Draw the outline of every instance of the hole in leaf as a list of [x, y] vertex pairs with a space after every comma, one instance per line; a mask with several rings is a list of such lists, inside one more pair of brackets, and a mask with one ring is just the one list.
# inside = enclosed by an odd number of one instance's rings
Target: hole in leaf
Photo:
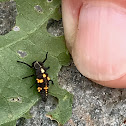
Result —
[[0, 35], [4, 35], [10, 32], [15, 25], [16, 23], [17, 10], [16, 7], [16, 2], [11, 0], [11, 1], [4, 2], [0, 2]]
[[13, 29], [15, 31], [20, 31], [20, 27], [18, 26], [14, 26]]
[[21, 118], [17, 120], [16, 125], [17, 126], [24, 126], [26, 122], [26, 119], [23, 117], [21, 117]]
[[19, 97], [13, 97], [15, 98], [10, 98], [9, 101], [12, 102], [17, 102], [22, 103], [22, 99]]
[[35, 7], [34, 5], [34, 8], [37, 12], [42, 13], [43, 11], [42, 12], [42, 7], [40, 5], [36, 5]]
[[47, 2], [52, 2], [54, 0], [47, 0]]
[[48, 22], [47, 27], [47, 32], [54, 36], [60, 36], [64, 35], [64, 32], [62, 20], [61, 18], [59, 21], [52, 19], [51, 18]]
[[27, 53], [21, 50], [18, 50], [17, 53], [18, 53], [20, 57], [25, 58], [23, 57], [27, 56]]

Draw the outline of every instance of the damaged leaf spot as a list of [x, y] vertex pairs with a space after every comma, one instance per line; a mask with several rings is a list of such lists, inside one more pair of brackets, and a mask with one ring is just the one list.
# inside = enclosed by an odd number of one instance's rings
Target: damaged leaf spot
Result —
[[12, 114], [8, 114], [8, 118], [12, 118], [14, 116]]
[[23, 57], [27, 56], [27, 53], [21, 50], [18, 50], [17, 52], [20, 57], [25, 58]]
[[50, 11], [53, 11], [53, 8], [49, 8]]
[[16, 23], [16, 18], [17, 14], [16, 3], [15, 1], [10, 1], [8, 2], [0, 2], [0, 35], [4, 35], [10, 32], [15, 25]]
[[55, 19], [51, 19], [48, 21], [47, 28], [48, 33], [50, 33], [52, 35], [58, 37], [56, 36], [60, 36], [64, 35], [64, 33], [63, 24], [61, 18], [59, 21], [53, 20]]
[[13, 31], [20, 31], [20, 27], [18, 26], [14, 26], [13, 29]]
[[67, 95], [65, 95], [63, 99], [64, 102], [67, 98]]
[[34, 8], [37, 12], [42, 13], [43, 11], [42, 12], [42, 7], [38, 5], [37, 5], [35, 6], [34, 7]]
[[9, 101], [12, 102], [17, 102], [22, 103], [22, 99], [20, 97], [16, 97], [14, 98], [10, 98]]

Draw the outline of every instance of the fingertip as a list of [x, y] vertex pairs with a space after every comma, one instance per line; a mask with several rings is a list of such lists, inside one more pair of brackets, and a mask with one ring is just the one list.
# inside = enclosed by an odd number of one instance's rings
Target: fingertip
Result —
[[101, 85], [112, 88], [126, 88], [126, 75], [123, 76], [117, 79], [108, 81], [101, 81], [91, 80]]

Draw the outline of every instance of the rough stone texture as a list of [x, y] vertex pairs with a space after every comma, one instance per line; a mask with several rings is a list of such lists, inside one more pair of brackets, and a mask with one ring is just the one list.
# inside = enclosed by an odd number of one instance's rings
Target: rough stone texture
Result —
[[83, 76], [81, 75], [73, 64], [70, 65], [72, 66], [62, 68], [62, 70], [59, 74], [59, 80], [60, 86], [61, 84], [63, 88], [66, 89], [71, 92], [74, 96], [73, 110], [73, 114], [71, 120], [64, 126], [120, 126], [126, 118], [126, 89], [115, 89], [104, 87], [94, 83]]
[[0, 2], [0, 35], [4, 35], [12, 30], [13, 27], [15, 26], [16, 22], [17, 11], [16, 6], [16, 2], [11, 0], [11, 1], [4, 2]]
[[31, 108], [30, 112], [32, 116], [32, 117], [33, 118], [29, 119], [22, 118], [17, 121], [17, 125], [15, 126], [58, 126], [57, 122], [56, 121], [52, 121], [48, 118], [46, 116], [46, 112], [47, 114], [50, 110], [51, 111], [56, 107], [57, 101], [54, 97], [50, 96], [49, 96], [46, 103], [42, 101], [39, 101], [36, 105]]
[[[126, 118], [126, 89], [115, 89], [104, 87], [94, 83], [86, 78], [80, 74], [76, 68], [73, 63], [71, 65], [67, 67], [63, 67], [59, 74], [59, 83], [62, 87], [72, 93], [74, 96], [73, 111], [71, 119], [64, 125], [67, 126], [126, 126], [123, 122]], [[25, 123], [21, 125], [16, 125], [19, 126], [57, 126], [57, 123], [48, 119], [44, 116], [46, 112], [52, 110], [54, 107], [55, 109], [56, 101], [54, 98], [50, 96], [46, 104], [42, 102], [40, 102], [30, 110], [33, 116], [34, 114], [34, 118], [26, 120], [25, 119]]]

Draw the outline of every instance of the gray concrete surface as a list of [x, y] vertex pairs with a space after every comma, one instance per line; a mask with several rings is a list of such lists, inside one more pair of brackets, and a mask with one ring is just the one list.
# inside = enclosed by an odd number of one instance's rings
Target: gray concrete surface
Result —
[[4, 35], [10, 32], [15, 25], [16, 23], [17, 10], [16, 7], [16, 2], [12, 0], [13, 1], [0, 2], [0, 35]]

